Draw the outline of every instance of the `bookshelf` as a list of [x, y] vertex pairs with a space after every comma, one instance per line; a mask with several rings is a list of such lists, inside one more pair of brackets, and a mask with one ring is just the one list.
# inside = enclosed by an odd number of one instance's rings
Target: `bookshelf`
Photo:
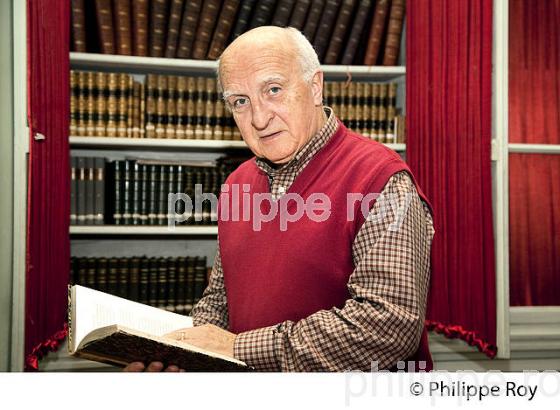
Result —
[[106, 226], [101, 225], [99, 226], [92, 225], [90, 226], [70, 226], [70, 233], [71, 237], [77, 237], [90, 235], [103, 236], [131, 235], [138, 236], [160, 236], [164, 235], [181, 236], [216, 236], [218, 232], [217, 226], [179, 226], [170, 228], [166, 226], [112, 226], [114, 225]]

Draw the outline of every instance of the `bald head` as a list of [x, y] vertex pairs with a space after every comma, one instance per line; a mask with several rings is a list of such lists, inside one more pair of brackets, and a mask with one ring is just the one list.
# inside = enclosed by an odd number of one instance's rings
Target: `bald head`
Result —
[[[217, 72], [219, 89], [222, 90], [222, 76], [224, 72], [223, 68], [242, 60], [249, 53], [254, 53], [256, 50], [264, 55], [268, 54], [273, 55], [281, 53], [285, 55], [300, 66], [302, 78], [306, 81], [310, 81], [314, 73], [320, 69], [320, 64], [316, 53], [312, 46], [302, 33], [292, 27], [284, 28], [273, 26], [262, 26], [244, 33], [229, 45], [218, 60], [218, 68]], [[292, 61], [285, 61], [288, 64]]]

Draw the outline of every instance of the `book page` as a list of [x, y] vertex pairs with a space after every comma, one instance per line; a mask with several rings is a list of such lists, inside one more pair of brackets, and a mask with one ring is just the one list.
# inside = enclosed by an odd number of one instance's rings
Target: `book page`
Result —
[[97, 328], [113, 325], [119, 325], [150, 334], [160, 336], [178, 329], [192, 327], [192, 317], [184, 316], [104, 293], [88, 288], [76, 285], [74, 289], [72, 302], [74, 311], [74, 320], [72, 324], [74, 331], [74, 345], [78, 346], [82, 339], [91, 331]]

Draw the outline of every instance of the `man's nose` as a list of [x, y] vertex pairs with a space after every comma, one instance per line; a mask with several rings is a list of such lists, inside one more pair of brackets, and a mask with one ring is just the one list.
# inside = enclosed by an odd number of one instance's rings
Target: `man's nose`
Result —
[[269, 123], [273, 116], [273, 111], [264, 103], [260, 102], [252, 105], [252, 124], [255, 129], [260, 130], [266, 129]]

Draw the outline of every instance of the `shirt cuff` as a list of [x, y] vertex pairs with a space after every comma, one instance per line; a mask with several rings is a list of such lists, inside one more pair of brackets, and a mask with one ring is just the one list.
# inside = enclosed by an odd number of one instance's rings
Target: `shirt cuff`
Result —
[[275, 355], [275, 332], [276, 326], [271, 326], [240, 333], [236, 337], [234, 343], [234, 357], [244, 362], [248, 365], [260, 371], [279, 371]]

